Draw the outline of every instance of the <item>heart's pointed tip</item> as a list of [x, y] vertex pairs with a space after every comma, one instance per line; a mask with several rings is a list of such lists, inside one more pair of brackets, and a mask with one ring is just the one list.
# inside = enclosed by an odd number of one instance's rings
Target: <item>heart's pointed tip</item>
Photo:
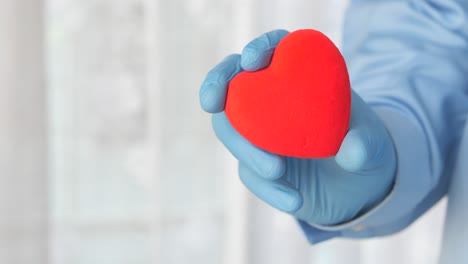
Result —
[[322, 159], [331, 158], [337, 155], [338, 151], [339, 151], [339, 147], [331, 147], [322, 145], [321, 147], [315, 148], [299, 149], [301, 148], [274, 148], [273, 146], [264, 144], [265, 145], [260, 145], [256, 143], [250, 142], [259, 148], [266, 151], [280, 156], [296, 158], [305, 159]]
[[284, 156], [286, 156], [295, 158], [308, 159], [322, 159], [331, 158], [337, 155], [337, 151], [333, 151], [319, 152], [315, 151], [313, 152], [299, 153], [295, 153], [287, 155]]

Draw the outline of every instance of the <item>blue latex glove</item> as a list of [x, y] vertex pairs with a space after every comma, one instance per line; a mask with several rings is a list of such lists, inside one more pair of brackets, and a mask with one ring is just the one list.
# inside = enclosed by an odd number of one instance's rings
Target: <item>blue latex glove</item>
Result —
[[239, 175], [245, 186], [258, 197], [277, 209], [287, 212], [308, 223], [318, 225], [333, 225], [349, 221], [383, 200], [392, 187], [396, 168], [395, 151], [392, 140], [382, 122], [364, 101], [356, 93], [352, 92], [352, 110], [349, 130], [336, 156], [324, 159], [302, 159], [279, 156], [257, 148], [240, 135], [230, 124], [223, 111], [229, 81], [241, 71], [255, 71], [267, 67], [278, 42], [289, 33], [283, 30], [277, 30], [265, 34], [250, 42], [244, 49], [241, 55], [230, 55], [208, 73], [200, 91], [200, 102], [203, 109], [213, 114], [212, 123], [217, 136], [226, 147], [239, 161]]

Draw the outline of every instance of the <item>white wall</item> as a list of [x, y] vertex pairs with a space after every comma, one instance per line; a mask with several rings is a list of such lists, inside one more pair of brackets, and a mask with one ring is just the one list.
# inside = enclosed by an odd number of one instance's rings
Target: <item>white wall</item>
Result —
[[47, 146], [46, 93], [44, 80], [45, 66], [43, 59], [43, 27], [42, 0], [0, 0], [0, 158], [0, 263], [47, 263], [48, 200], [47, 193], [48, 188], [47, 163]]

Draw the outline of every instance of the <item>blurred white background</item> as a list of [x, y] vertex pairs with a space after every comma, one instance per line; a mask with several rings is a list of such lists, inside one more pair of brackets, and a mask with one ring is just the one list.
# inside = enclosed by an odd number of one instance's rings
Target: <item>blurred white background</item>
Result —
[[210, 128], [210, 114], [203, 113], [198, 104], [198, 90], [206, 72], [226, 55], [240, 51], [247, 42], [264, 32], [278, 28], [293, 30], [301, 28], [316, 28], [327, 34], [339, 45], [342, 20], [347, 0], [262, 0], [258, 1], [190, 0], [0, 0], [0, 263], [107, 264], [177, 264], [181, 263], [208, 264], [311, 263], [315, 264], [436, 263], [439, 252], [445, 206], [445, 200], [404, 232], [390, 237], [362, 241], [339, 239], [311, 247], [292, 218], [258, 201], [244, 189], [237, 177], [235, 161], [216, 139]]

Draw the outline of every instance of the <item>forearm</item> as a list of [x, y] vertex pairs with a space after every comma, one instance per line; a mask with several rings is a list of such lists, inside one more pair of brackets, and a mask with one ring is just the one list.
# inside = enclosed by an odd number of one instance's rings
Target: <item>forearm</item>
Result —
[[[402, 199], [401, 208], [392, 214], [395, 221], [399, 218], [406, 218], [414, 212], [425, 201], [438, 201], [429, 199], [429, 195], [437, 196], [446, 191], [445, 165], [455, 143], [459, 140], [468, 108], [468, 100], [465, 92], [468, 87], [467, 40], [465, 20], [467, 4], [460, 1], [419, 1], [359, 1], [350, 7], [346, 22], [344, 42], [344, 54], [347, 60], [353, 87], [382, 119], [394, 140], [398, 159], [398, 165], [394, 192], [389, 195], [395, 200]], [[386, 218], [381, 220], [384, 225], [392, 219]]]
[[468, 109], [467, 91], [468, 87], [468, 49], [466, 20], [468, 7], [468, 1], [452, 1], [448, 0], [432, 1], [426, 0], [408, 1], [363, 0], [352, 2], [345, 20], [343, 51], [348, 67], [353, 88], [371, 107], [383, 121], [394, 142], [397, 158], [397, 170], [393, 189], [383, 201], [369, 211], [349, 222], [338, 226], [313, 226], [309, 231], [305, 230], [311, 242], [315, 233], [330, 232], [333, 236], [366, 237], [390, 234], [405, 228], [441, 198], [447, 191], [447, 174], [446, 165], [450, 158], [455, 145], [460, 138]]

